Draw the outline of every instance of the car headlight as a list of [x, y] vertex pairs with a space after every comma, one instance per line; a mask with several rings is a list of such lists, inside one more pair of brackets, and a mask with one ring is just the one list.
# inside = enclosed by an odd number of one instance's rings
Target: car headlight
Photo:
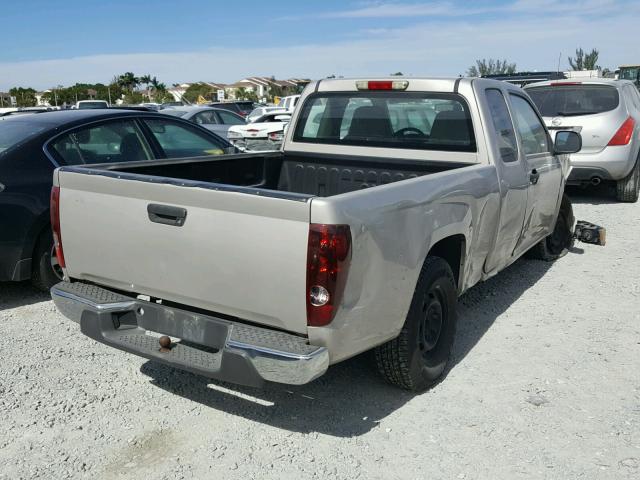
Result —
[[238, 139], [242, 138], [242, 134], [232, 131], [228, 131], [227, 134], [227, 138], [232, 139]]

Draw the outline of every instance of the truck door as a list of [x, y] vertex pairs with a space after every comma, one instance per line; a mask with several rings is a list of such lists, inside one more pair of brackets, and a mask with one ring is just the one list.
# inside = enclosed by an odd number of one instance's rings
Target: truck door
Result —
[[493, 136], [498, 140], [493, 142], [494, 146], [495, 165], [499, 175], [501, 200], [498, 227], [494, 247], [487, 257], [484, 268], [486, 273], [496, 271], [509, 263], [521, 236], [526, 210], [529, 180], [523, 159], [519, 152], [517, 139], [514, 127], [503, 92], [497, 88], [490, 88], [485, 90], [485, 96], [491, 118], [488, 124], [488, 128], [493, 127]]
[[518, 255], [528, 249], [551, 232], [554, 224], [563, 184], [563, 170], [561, 160], [552, 154], [552, 144], [542, 121], [528, 99], [516, 93], [509, 94], [514, 120], [529, 181], [526, 212], [521, 238], [514, 253]]

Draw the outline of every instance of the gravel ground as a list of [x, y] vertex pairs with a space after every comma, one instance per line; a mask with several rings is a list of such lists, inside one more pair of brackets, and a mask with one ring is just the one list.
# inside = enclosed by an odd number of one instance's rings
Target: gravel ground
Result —
[[264, 391], [212, 382], [103, 346], [81, 335], [78, 327], [57, 313], [51, 301], [26, 285], [0, 283], [0, 479], [44, 478], [271, 479], [337, 478], [346, 479], [640, 479], [640, 267], [638, 205], [612, 203], [603, 196], [574, 196], [576, 217], [607, 226], [609, 245], [605, 248], [578, 244], [572, 252], [554, 264], [521, 260], [491, 280], [472, 289], [461, 299], [459, 332], [453, 365], [445, 381], [421, 395], [412, 395], [381, 383], [366, 354], [331, 368], [324, 377], [304, 387], [270, 385]]

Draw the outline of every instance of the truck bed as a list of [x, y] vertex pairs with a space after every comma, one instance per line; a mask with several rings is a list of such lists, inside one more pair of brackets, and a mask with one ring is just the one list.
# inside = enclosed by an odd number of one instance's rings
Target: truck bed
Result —
[[246, 187], [311, 196], [328, 197], [344, 193], [462, 167], [467, 165], [448, 162], [401, 160], [357, 157], [304, 155], [304, 154], [269, 153], [230, 155], [215, 158], [205, 157], [105, 165], [100, 168], [106, 171], [115, 172], [121, 177], [130, 174], [140, 179], [139, 175], [149, 176], [165, 183], [188, 184], [195, 186], [206, 184], [214, 184], [223, 186]]

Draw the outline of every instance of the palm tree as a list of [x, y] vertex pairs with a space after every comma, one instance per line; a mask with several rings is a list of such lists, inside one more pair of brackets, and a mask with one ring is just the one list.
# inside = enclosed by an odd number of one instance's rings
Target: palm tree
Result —
[[122, 87], [126, 89], [130, 92], [132, 92], [134, 88], [140, 84], [140, 78], [136, 77], [133, 72], [126, 72], [118, 77], [118, 84]]
[[158, 81], [156, 77], [154, 76], [151, 80], [151, 84], [156, 91], [161, 91], [166, 90], [166, 85], [163, 83]]
[[152, 79], [150, 75], [149, 74], [145, 74], [140, 77], [140, 83], [144, 83], [146, 85], [146, 89], [149, 100], [151, 103], [151, 97], [150, 84], [152, 83]]

